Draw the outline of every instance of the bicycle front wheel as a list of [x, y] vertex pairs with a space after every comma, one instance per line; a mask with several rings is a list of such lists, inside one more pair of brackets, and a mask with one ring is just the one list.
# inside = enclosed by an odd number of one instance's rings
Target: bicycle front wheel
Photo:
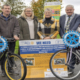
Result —
[[[51, 71], [53, 74], [53, 75], [62, 80], [73, 80], [79, 76], [80, 70], [80, 66], [79, 62], [78, 64], [76, 60], [80, 61], [80, 59], [78, 55], [74, 52], [72, 52], [72, 55], [74, 55], [74, 59], [72, 61], [72, 56], [70, 62], [68, 59], [68, 54], [70, 54], [66, 52], [69, 52], [65, 49], [63, 50], [61, 50], [53, 54], [50, 60], [50, 67]], [[74, 66], [70, 65], [73, 63], [74, 63]], [[69, 56], [69, 58], [70, 58], [70, 57]], [[74, 60], [76, 61], [73, 61]], [[70, 71], [71, 70], [73, 71]], [[71, 72], [71, 73], [70, 74], [70, 72]]]
[[6, 58], [4, 66], [5, 68], [5, 72], [7, 76], [10, 80], [24, 80], [25, 79], [27, 70], [26, 65], [24, 61], [19, 55], [15, 54], [11, 54], [10, 53], [9, 58]]

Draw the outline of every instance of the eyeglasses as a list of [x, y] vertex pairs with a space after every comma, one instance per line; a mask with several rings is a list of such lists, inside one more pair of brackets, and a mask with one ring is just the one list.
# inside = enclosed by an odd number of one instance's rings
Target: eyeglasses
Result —
[[75, 9], [66, 9], [66, 11], [73, 11]]
[[31, 11], [24, 11], [27, 12], [33, 12]]
[[12, 8], [3, 8], [3, 9], [7, 10], [6, 9], [10, 10]]
[[45, 14], [51, 14], [51, 12], [45, 12]]

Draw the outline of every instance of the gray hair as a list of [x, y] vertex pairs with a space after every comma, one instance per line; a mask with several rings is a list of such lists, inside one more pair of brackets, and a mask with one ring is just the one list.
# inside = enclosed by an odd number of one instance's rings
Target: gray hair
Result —
[[50, 8], [46, 8], [44, 12], [45, 14], [46, 11], [50, 11], [52, 14], [52, 10]]
[[4, 9], [4, 6], [10, 6], [10, 8], [12, 7], [8, 4], [4, 4], [1, 8], [2, 9]]
[[74, 6], [72, 5], [67, 5], [65, 9], [68, 7], [72, 7], [74, 10]]

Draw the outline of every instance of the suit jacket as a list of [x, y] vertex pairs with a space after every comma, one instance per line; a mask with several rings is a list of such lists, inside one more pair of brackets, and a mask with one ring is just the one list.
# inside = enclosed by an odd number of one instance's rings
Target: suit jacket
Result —
[[[80, 15], [76, 14], [75, 15], [71, 22], [70, 23], [69, 30], [71, 30], [75, 31], [78, 27], [80, 23]], [[64, 27], [65, 27], [66, 15], [64, 15], [60, 17], [60, 22], [59, 20], [60, 24], [60, 31], [59, 32], [61, 37], [65, 34]]]

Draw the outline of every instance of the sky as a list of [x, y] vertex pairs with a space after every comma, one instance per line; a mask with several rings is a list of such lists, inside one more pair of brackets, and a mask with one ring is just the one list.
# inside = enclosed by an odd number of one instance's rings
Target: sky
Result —
[[61, 14], [65, 14], [65, 9], [66, 5], [70, 4], [74, 6], [75, 11], [74, 12], [78, 14], [80, 14], [80, 0], [63, 0], [62, 5], [62, 7], [64, 7], [61, 12]]
[[[70, 4], [74, 6], [75, 11], [74, 12], [78, 14], [80, 14], [80, 0], [63, 0], [62, 3], [63, 10], [62, 8], [61, 13], [61, 15], [65, 14], [65, 9], [66, 5]], [[26, 5], [29, 6], [30, 6], [30, 4], [32, 0], [25, 0]], [[37, 1], [38, 0], [36, 0], [36, 1]]]

